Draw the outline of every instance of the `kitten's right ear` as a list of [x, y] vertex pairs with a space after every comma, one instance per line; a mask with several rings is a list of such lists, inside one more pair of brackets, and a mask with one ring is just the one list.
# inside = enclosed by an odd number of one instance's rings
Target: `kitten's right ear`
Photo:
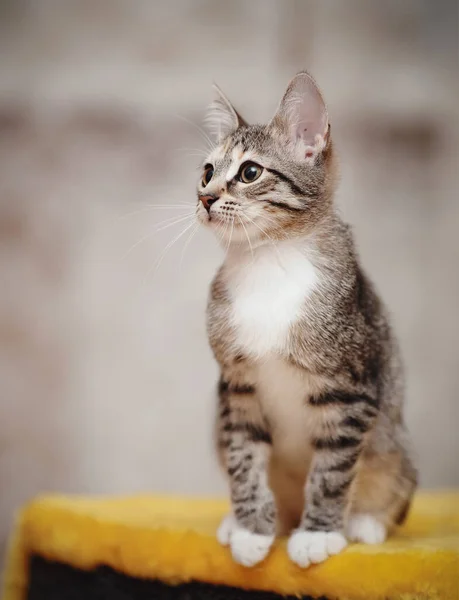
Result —
[[291, 81], [281, 101], [277, 111], [269, 126], [272, 130], [276, 130], [289, 137], [292, 145], [299, 159], [313, 162], [315, 158], [325, 147], [328, 140], [328, 134], [329, 126], [327, 109], [321, 93], [313, 78], [307, 72], [300, 72]]
[[227, 98], [214, 82], [213, 87], [214, 97], [206, 116], [205, 121], [211, 133], [215, 138], [218, 143], [231, 133], [240, 127], [247, 124], [235, 109]]

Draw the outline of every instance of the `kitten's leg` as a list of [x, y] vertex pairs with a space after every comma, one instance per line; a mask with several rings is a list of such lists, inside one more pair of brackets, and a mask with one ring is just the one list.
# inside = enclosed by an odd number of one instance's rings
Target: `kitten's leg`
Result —
[[230, 482], [232, 514], [226, 517], [218, 530], [218, 538], [223, 543], [229, 544], [235, 561], [246, 566], [252, 566], [265, 558], [274, 540], [275, 528], [275, 507], [273, 494], [268, 484], [268, 468], [271, 451], [271, 437], [263, 420], [253, 386], [224, 384], [220, 386], [220, 409], [217, 429], [219, 452]]
[[407, 515], [417, 481], [417, 472], [413, 465], [410, 457], [404, 448], [401, 447], [390, 452], [384, 453], [378, 453], [370, 450], [363, 453], [359, 464], [359, 468], [353, 488], [353, 495], [346, 529], [349, 540], [370, 544], [374, 544], [383, 542], [392, 528], [403, 523]]
[[312, 443], [314, 448], [314, 456], [306, 485], [306, 503], [300, 527], [293, 533], [288, 542], [288, 552], [291, 559], [301, 567], [306, 567], [310, 564], [322, 562], [330, 556], [341, 552], [347, 544], [344, 534], [344, 520], [350, 497], [350, 488], [356, 474], [357, 461], [361, 453], [365, 434], [371, 426], [377, 413], [376, 405], [368, 396], [360, 396], [334, 391], [309, 400], [310, 410], [319, 411], [315, 416], [317, 427]]

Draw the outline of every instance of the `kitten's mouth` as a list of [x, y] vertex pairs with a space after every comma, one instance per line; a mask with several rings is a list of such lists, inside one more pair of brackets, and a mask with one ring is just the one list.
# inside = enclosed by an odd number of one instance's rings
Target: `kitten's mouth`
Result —
[[202, 225], [208, 227], [218, 233], [226, 229], [227, 233], [232, 230], [234, 231], [241, 229], [240, 220], [235, 212], [231, 211], [220, 211], [222, 210], [215, 211], [211, 209], [209, 212], [202, 210], [198, 211], [198, 219]]
[[231, 216], [224, 214], [214, 213], [216, 214], [209, 214], [208, 218], [208, 222], [212, 225], [229, 225], [235, 228], [240, 226], [238, 220], [235, 215]]
[[212, 225], [231, 224], [234, 220], [234, 226], [238, 225], [238, 222], [235, 216], [231, 218], [229, 215], [216, 212], [205, 213], [201, 213], [200, 218], [201, 222], [206, 225]]

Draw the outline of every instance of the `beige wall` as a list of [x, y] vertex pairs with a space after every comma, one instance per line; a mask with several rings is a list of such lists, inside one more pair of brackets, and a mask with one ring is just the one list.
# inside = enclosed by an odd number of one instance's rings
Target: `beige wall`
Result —
[[184, 224], [155, 232], [155, 224], [189, 209], [150, 209], [146, 206], [192, 202], [202, 140], [195, 127], [179, 117], [199, 123], [210, 96], [210, 82], [216, 79], [248, 119], [265, 120], [274, 109], [289, 78], [300, 68], [310, 68], [325, 91], [342, 160], [342, 183], [338, 200], [346, 217], [354, 223], [362, 258], [390, 306], [402, 342], [409, 375], [407, 418], [416, 443], [424, 486], [451, 486], [459, 483], [457, 430], [458, 418], [458, 226], [457, 25], [454, 3], [413, 1], [398, 2], [261, 0], [148, 2], [41, 1], [16, 3], [11, 0], [0, 5], [0, 513], [0, 548], [10, 527], [13, 508], [40, 490], [121, 493], [148, 489], [196, 493], [223, 493], [225, 488], [213, 457], [211, 435], [216, 369], [205, 338], [204, 315], [208, 283], [222, 256], [210, 234], [199, 230], [181, 258], [184, 236], [168, 253], [157, 271], [152, 268], [161, 251]]

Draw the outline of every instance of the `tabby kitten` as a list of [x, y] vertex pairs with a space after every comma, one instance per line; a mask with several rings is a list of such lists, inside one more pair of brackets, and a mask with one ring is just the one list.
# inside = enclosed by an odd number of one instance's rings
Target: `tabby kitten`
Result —
[[416, 471], [412, 463], [402, 414], [403, 384], [398, 349], [381, 302], [359, 264], [350, 230], [337, 214], [332, 200], [338, 178], [326, 106], [314, 80], [304, 71], [291, 81], [275, 115], [268, 125], [247, 125], [218, 88], [211, 116], [217, 131], [217, 144], [206, 160], [198, 190], [197, 218], [215, 232], [228, 252], [211, 286], [207, 317], [209, 341], [221, 370], [217, 427], [218, 452], [229, 479], [232, 509], [219, 528], [218, 540], [230, 546], [235, 562], [251, 567], [266, 557], [276, 535], [289, 533], [288, 554], [302, 568], [342, 551], [350, 540], [373, 544], [383, 542], [390, 528], [404, 521], [416, 483]]

